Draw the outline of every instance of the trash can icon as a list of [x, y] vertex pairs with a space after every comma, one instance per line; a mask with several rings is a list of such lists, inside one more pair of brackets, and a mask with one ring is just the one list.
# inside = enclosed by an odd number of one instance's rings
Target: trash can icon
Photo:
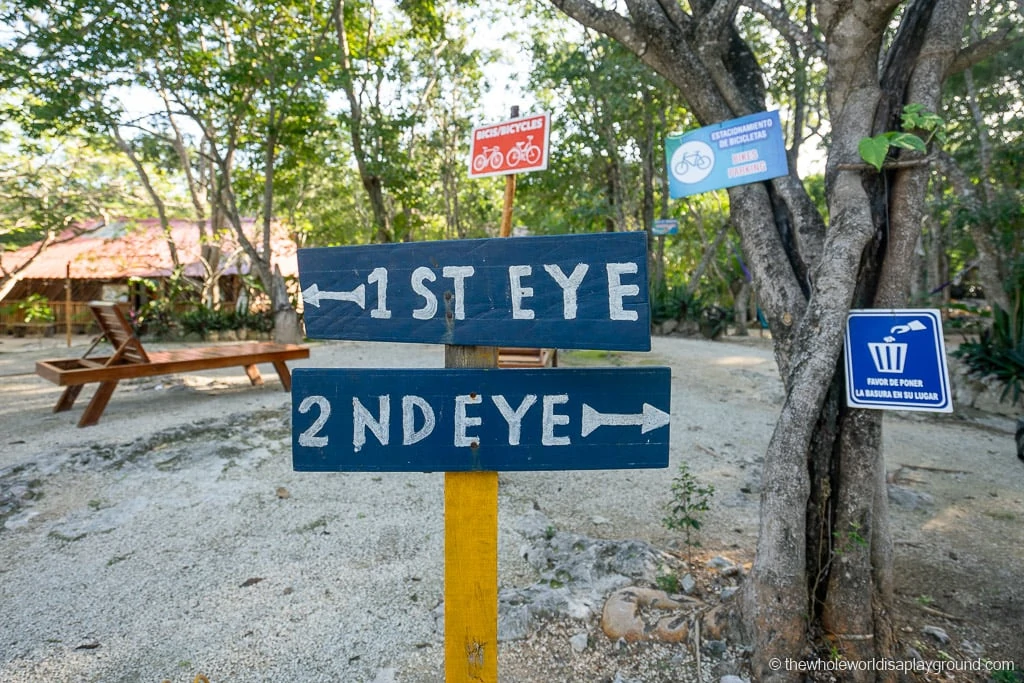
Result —
[[876, 370], [880, 373], [902, 374], [906, 361], [908, 344], [904, 343], [883, 342], [869, 342], [868, 345]]

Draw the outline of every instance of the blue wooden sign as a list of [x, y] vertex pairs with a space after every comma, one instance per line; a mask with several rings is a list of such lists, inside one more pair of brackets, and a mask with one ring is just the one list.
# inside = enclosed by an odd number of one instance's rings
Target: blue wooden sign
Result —
[[647, 280], [646, 233], [638, 232], [407, 243], [304, 249], [297, 252], [307, 335], [312, 338], [502, 346], [606, 349], [641, 351], [650, 350], [650, 315]]
[[697, 129], [681, 135], [666, 138], [666, 159], [668, 170], [670, 198], [680, 198], [712, 190], [761, 181], [788, 174], [788, 163], [778, 111], [759, 113]]
[[296, 471], [477, 471], [629, 469], [667, 467], [669, 446], [670, 368], [659, 367], [599, 369], [434, 369], [412, 370], [378, 369], [295, 369], [292, 379], [293, 466]]
[[848, 316], [845, 345], [847, 403], [848, 407], [939, 412], [952, 412], [947, 359], [944, 346], [940, 313], [934, 309], [852, 310]]

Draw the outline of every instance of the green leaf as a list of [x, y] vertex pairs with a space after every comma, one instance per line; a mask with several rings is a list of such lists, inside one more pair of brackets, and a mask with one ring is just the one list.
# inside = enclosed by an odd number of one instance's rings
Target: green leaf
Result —
[[879, 173], [889, 150], [889, 141], [885, 133], [874, 137], [861, 139], [858, 145], [858, 150], [862, 159], [867, 163], [872, 165]]
[[909, 133], [888, 133], [889, 145], [903, 149], [918, 151], [923, 153], [926, 152], [927, 148], [923, 140], [916, 135]]

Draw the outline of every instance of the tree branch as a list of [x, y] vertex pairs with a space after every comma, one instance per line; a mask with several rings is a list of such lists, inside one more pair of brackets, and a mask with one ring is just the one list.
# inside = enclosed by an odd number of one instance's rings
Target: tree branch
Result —
[[982, 62], [994, 55], [1021, 41], [1022, 37], [1014, 31], [1014, 27], [1003, 27], [996, 33], [966, 47], [959, 52], [956, 57], [946, 70], [946, 77], [962, 72], [969, 68]]
[[736, 10], [741, 0], [716, 0], [709, 10], [704, 16], [700, 18], [697, 30], [697, 44], [724, 44], [725, 32], [730, 25]]
[[810, 53], [819, 56], [824, 56], [824, 45], [814, 38], [813, 34], [792, 20], [784, 10], [772, 6], [761, 0], [740, 0], [740, 4], [765, 18], [772, 27], [785, 39], [792, 44], [799, 45]]
[[679, 3], [674, 0], [656, 0], [665, 15], [676, 28], [682, 32], [689, 31], [693, 23], [690, 16], [683, 11]]
[[646, 42], [640, 38], [632, 23], [620, 14], [600, 8], [588, 0], [551, 0], [552, 4], [564, 13], [578, 21], [582, 24], [616, 39], [629, 49], [642, 56], [646, 51]]

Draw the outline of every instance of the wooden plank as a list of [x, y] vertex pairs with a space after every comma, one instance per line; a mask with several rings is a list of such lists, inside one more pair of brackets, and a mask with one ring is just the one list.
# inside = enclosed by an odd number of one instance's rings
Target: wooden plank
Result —
[[101, 382], [78, 422], [78, 427], [91, 426], [97, 424], [118, 384], [117, 380]]
[[287, 364], [282, 360], [277, 360], [272, 362], [285, 391], [291, 391], [291, 376]]
[[112, 357], [117, 359], [124, 357], [131, 362], [144, 363], [149, 360], [140, 340], [136, 337], [134, 331], [117, 303], [95, 301], [89, 303], [89, 307], [97, 321], [103, 334], [113, 346], [117, 349]]
[[647, 281], [646, 233], [631, 232], [366, 245], [298, 250], [298, 257], [307, 333], [310, 338], [530, 347], [579, 348], [645, 351], [650, 350], [650, 311]]
[[517, 471], [658, 468], [668, 465], [670, 390], [669, 367], [627, 367], [619, 368], [525, 369], [469, 368], [423, 369], [298, 368], [294, 371], [292, 396], [293, 466], [296, 471]]
[[155, 352], [149, 355], [149, 362], [139, 363], [118, 360], [116, 356], [88, 359], [65, 359], [38, 361], [35, 370], [40, 376], [60, 386], [66, 387], [53, 412], [69, 411], [84, 384], [96, 382], [101, 383], [80, 420], [78, 427], [94, 425], [98, 422], [119, 380], [229, 367], [243, 367], [252, 384], [260, 386], [263, 382], [256, 364], [272, 362], [286, 392], [290, 390], [290, 376], [285, 360], [309, 358], [309, 349], [301, 346], [270, 343], [251, 343], [226, 346], [196, 348], [179, 351]]
[[[70, 367], [67, 361], [59, 360], [36, 361], [36, 372], [42, 377], [61, 386], [88, 383], [114, 379], [118, 380], [241, 366], [309, 358], [309, 348], [296, 345], [287, 345], [268, 342], [253, 342], [233, 345], [155, 352], [149, 353], [149, 363], [116, 364], [100, 368], [82, 366], [78, 360], [72, 361], [77, 367]], [[105, 358], [89, 359], [102, 363]]]
[[84, 385], [76, 385], [66, 387], [52, 412], [62, 412], [70, 410], [73, 406]]
[[262, 377], [257, 366], [253, 364], [244, 365], [244, 369], [250, 381], [251, 385], [256, 386], [262, 386], [263, 382]]
[[502, 368], [534, 368], [553, 367], [557, 365], [557, 349], [527, 348], [498, 348], [498, 366]]

